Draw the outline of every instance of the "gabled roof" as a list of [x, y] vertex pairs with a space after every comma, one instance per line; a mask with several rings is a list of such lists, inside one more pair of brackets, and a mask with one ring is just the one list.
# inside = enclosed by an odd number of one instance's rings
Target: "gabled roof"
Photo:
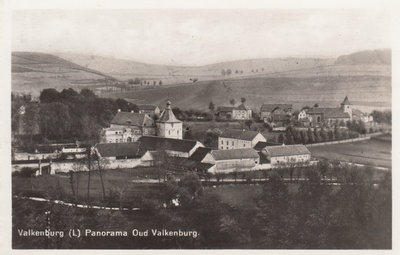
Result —
[[174, 157], [170, 159], [170, 162], [171, 164], [181, 166], [185, 168], [194, 169], [205, 171], [209, 170], [210, 168], [214, 166], [214, 164], [207, 163], [203, 163], [199, 161], [194, 160], [190, 158]]
[[368, 116], [368, 114], [366, 114], [361, 111], [357, 109], [353, 109], [352, 111], [352, 115], [355, 116]]
[[351, 103], [349, 101], [347, 95], [344, 100], [341, 104], [342, 105], [351, 105]]
[[218, 106], [217, 109], [218, 112], [232, 112], [232, 110], [236, 107], [230, 106]]
[[321, 108], [317, 107], [315, 108], [311, 108], [308, 112], [308, 114], [323, 114], [324, 116], [324, 118], [350, 118], [349, 114], [345, 112], [340, 108]]
[[280, 108], [284, 110], [285, 111], [289, 111], [287, 110], [292, 109], [292, 104], [263, 104], [261, 107], [260, 112], [271, 112], [277, 108]]
[[252, 141], [256, 136], [256, 135], [260, 133], [256, 131], [243, 130], [237, 129], [228, 129], [224, 131], [223, 132], [220, 136], [220, 137], [225, 138], [231, 138], [243, 140]]
[[225, 160], [249, 158], [259, 158], [258, 152], [251, 148], [247, 148], [243, 149], [239, 149], [223, 150], [213, 150], [210, 152], [214, 159], [217, 160]]
[[257, 143], [253, 148], [258, 151], [259, 151], [263, 149], [268, 146], [280, 146], [283, 144], [279, 143], [266, 142], [261, 141]]
[[189, 157], [189, 159], [198, 161], [202, 161], [204, 158], [211, 150], [210, 148], [200, 147], [198, 148], [197, 148], [195, 152]]
[[284, 145], [282, 146], [269, 146], [264, 148], [263, 153], [265, 152], [268, 156], [274, 157], [281, 156], [287, 156], [298, 155], [311, 154], [309, 150], [303, 145]]
[[137, 108], [140, 110], [154, 110], [159, 106], [151, 105], [137, 105]]
[[142, 113], [122, 112], [118, 112], [111, 121], [111, 124], [121, 125], [136, 126], [153, 126], [154, 124], [153, 120], [146, 114]]
[[127, 156], [140, 156], [139, 153], [139, 145], [141, 145], [137, 142], [133, 142], [129, 143], [100, 143], [95, 146], [97, 150], [101, 157], [108, 157]]
[[234, 110], [251, 110], [249, 107], [243, 104], [240, 104], [240, 105], [234, 108]]
[[154, 136], [143, 136], [138, 139], [138, 142], [140, 142], [140, 149], [143, 151], [169, 150], [184, 152], [188, 152], [193, 149], [196, 145], [197, 141], [193, 140], [179, 139], [166, 138]]

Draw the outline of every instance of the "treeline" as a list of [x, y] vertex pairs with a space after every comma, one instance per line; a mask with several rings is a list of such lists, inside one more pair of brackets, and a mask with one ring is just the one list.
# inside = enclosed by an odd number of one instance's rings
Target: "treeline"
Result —
[[328, 130], [324, 128], [313, 128], [315, 129], [308, 128], [307, 131], [303, 130], [299, 130], [290, 126], [286, 129], [286, 133], [280, 133], [275, 142], [289, 144], [309, 144], [323, 142], [334, 141], [346, 139], [357, 138], [360, 136], [360, 133], [356, 131], [335, 126], [334, 129], [330, 129]]
[[41, 92], [38, 103], [28, 102], [15, 95], [12, 98], [13, 109], [17, 109], [23, 104], [28, 114], [23, 115], [24, 121], [20, 122], [14, 121], [13, 131], [19, 129], [18, 124], [22, 124], [28, 132], [32, 122], [37, 122], [40, 128], [39, 140], [43, 142], [50, 141], [73, 141], [77, 140], [92, 141], [97, 141], [100, 133], [100, 129], [108, 125], [118, 109], [125, 111], [137, 110], [137, 106], [122, 99], [99, 98], [90, 89], [82, 89], [79, 93], [71, 88], [65, 89], [60, 92], [54, 89], [45, 89]]
[[372, 115], [375, 122], [380, 123], [392, 124], [392, 112], [390, 111], [378, 111], [374, 110], [371, 114]]

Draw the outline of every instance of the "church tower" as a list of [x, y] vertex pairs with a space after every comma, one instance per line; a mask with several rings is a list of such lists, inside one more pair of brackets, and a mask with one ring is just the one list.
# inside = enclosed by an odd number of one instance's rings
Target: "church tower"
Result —
[[343, 112], [348, 113], [350, 117], [351, 120], [352, 118], [352, 106], [348, 99], [347, 95], [344, 100], [341, 104], [341, 108]]
[[156, 122], [157, 126], [157, 130], [158, 136], [168, 138], [178, 139], [182, 139], [183, 134], [182, 125], [182, 121], [178, 120], [175, 116], [171, 108], [171, 103], [172, 102], [168, 101], [165, 109], [161, 114], [159, 120]]

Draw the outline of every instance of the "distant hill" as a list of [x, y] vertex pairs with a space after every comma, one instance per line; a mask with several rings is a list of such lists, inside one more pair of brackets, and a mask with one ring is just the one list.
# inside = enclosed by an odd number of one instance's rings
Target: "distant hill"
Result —
[[[201, 66], [174, 66], [146, 64], [134, 61], [112, 58], [88, 55], [61, 53], [56, 54], [56, 55], [82, 66], [97, 70], [122, 80], [138, 78], [145, 79], [152, 81], [157, 81], [161, 80], [164, 85], [169, 84], [187, 83], [192, 79], [197, 79], [200, 81], [208, 80], [229, 79], [241, 77], [261, 75], [315, 67], [330, 65], [334, 63], [335, 59], [305, 58], [277, 58], [255, 59], [224, 62]], [[222, 70], [226, 71], [229, 69], [232, 74], [226, 75], [222, 75]]]
[[29, 52], [12, 52], [12, 91], [37, 94], [44, 88], [77, 88], [97, 86], [108, 84], [117, 84], [119, 81], [113, 77], [92, 69], [84, 67], [61, 58], [50, 54]]
[[353, 64], [360, 65], [391, 65], [391, 50], [387, 49], [385, 50], [373, 50], [361, 51], [350, 54], [348, 55], [339, 56], [335, 62], [335, 65], [355, 65]]

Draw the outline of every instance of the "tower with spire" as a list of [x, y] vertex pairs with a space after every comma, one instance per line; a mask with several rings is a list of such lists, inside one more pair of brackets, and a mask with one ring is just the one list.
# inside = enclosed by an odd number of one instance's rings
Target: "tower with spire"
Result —
[[159, 119], [156, 123], [157, 127], [157, 132], [158, 136], [168, 138], [178, 139], [182, 139], [183, 134], [182, 125], [182, 121], [178, 120], [175, 116], [171, 108], [171, 103], [168, 99], [165, 110], [162, 112]]
[[349, 101], [347, 95], [344, 100], [341, 104], [341, 108], [343, 112], [348, 113], [350, 117], [350, 121], [352, 118], [352, 105]]

